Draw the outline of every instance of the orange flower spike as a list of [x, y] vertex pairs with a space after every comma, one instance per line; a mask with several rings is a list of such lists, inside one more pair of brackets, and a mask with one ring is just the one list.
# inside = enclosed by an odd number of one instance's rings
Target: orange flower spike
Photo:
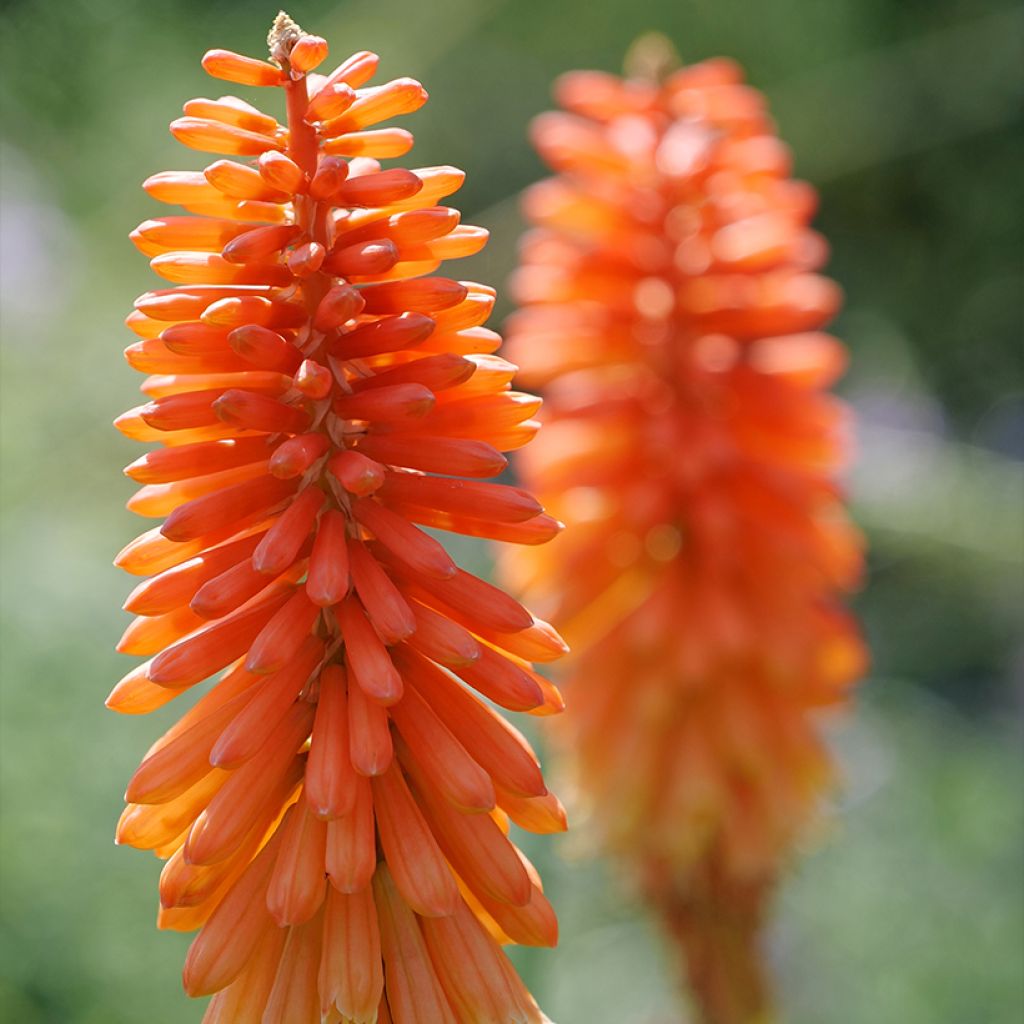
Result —
[[[770, 1016], [768, 987], [756, 948], [772, 887], [805, 823], [819, 807], [831, 773], [818, 736], [818, 708], [844, 703], [851, 683], [864, 669], [864, 650], [839, 598], [856, 583], [863, 554], [834, 488], [844, 460], [845, 410], [824, 392], [845, 365], [841, 343], [820, 332], [839, 308], [837, 286], [817, 274], [827, 248], [808, 225], [816, 204], [812, 188], [789, 180], [790, 158], [772, 128], [762, 96], [742, 83], [739, 67], [721, 59], [670, 71], [657, 42], [636, 49], [638, 73], [624, 80], [598, 72], [573, 72], [560, 79], [555, 92], [565, 110], [535, 120], [533, 141], [557, 176], [528, 190], [523, 204], [536, 229], [525, 237], [513, 287], [522, 308], [511, 319], [509, 350], [531, 382], [545, 385], [546, 444], [522, 456], [522, 479], [570, 529], [556, 550], [530, 549], [504, 561], [505, 574], [580, 645], [567, 686], [586, 695], [566, 721], [565, 746], [607, 846], [635, 868], [690, 964], [691, 982], [708, 1024], [744, 1024]], [[511, 787], [498, 803], [521, 825], [558, 827], [558, 806], [529, 806]], [[522, 633], [511, 640], [481, 633], [503, 651], [543, 658]], [[389, 483], [381, 491], [411, 509], [416, 482]]]
[[[358, 52], [328, 75], [308, 74], [327, 57], [327, 44], [281, 15], [271, 29], [269, 62], [215, 49], [202, 62], [212, 75], [241, 85], [284, 89], [287, 118], [281, 123], [235, 96], [190, 100], [171, 130], [187, 146], [219, 154], [203, 170], [156, 173], [143, 186], [153, 198], [187, 211], [143, 222], [131, 239], [170, 286], [145, 294], [126, 322], [140, 339], [125, 352], [130, 365], [146, 374], [144, 404], [117, 419], [122, 434], [156, 446], [124, 471], [141, 486], [128, 508], [166, 521], [124, 548], [116, 563], [142, 579], [124, 605], [134, 615], [119, 648], [151, 657], [116, 684], [107, 705], [127, 715], [153, 711], [222, 669], [225, 674], [151, 748], [130, 781], [117, 838], [168, 860], [160, 881], [159, 927], [200, 931], [185, 961], [184, 984], [191, 995], [213, 994], [205, 1024], [437, 1024], [477, 1024], [483, 1017], [541, 1024], [543, 1016], [491, 938], [552, 944], [558, 930], [535, 873], [503, 832], [504, 812], [538, 833], [564, 828], [564, 817], [523, 737], [467, 686], [513, 710], [547, 713], [558, 706], [554, 689], [522, 659], [533, 650], [548, 659], [564, 649], [558, 638], [502, 591], [459, 570], [441, 542], [420, 527], [535, 543], [553, 536], [558, 526], [525, 490], [482, 482], [508, 465], [500, 450], [520, 446], [532, 433], [537, 400], [508, 391], [515, 367], [491, 356], [501, 339], [483, 326], [495, 301], [493, 288], [431, 275], [441, 262], [478, 252], [488, 235], [438, 203], [460, 188], [464, 175], [452, 167], [382, 168], [377, 161], [407, 153], [413, 136], [379, 122], [416, 110], [428, 97], [411, 78], [369, 86], [379, 58]], [[741, 261], [756, 240], [742, 235], [726, 246]], [[446, 924], [428, 934], [423, 914]]]

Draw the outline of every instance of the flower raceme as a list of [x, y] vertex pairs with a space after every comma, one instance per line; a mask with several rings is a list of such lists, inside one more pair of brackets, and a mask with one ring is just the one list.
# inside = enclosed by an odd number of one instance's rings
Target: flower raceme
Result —
[[524, 544], [546, 542], [561, 526], [524, 490], [488, 481], [536, 431], [537, 398], [508, 390], [515, 367], [493, 354], [501, 339], [484, 326], [495, 292], [482, 285], [429, 276], [443, 261], [480, 250], [487, 232], [460, 224], [458, 211], [438, 204], [458, 188], [464, 175], [450, 167], [382, 170], [378, 161], [410, 150], [409, 132], [375, 124], [421, 107], [427, 93], [409, 78], [367, 87], [379, 58], [357, 52], [326, 77], [313, 73], [328, 47], [281, 16], [270, 35], [272, 63], [214, 49], [202, 61], [213, 78], [285, 90], [286, 125], [234, 96], [191, 100], [170, 130], [187, 146], [219, 156], [205, 170], [158, 173], [143, 186], [155, 198], [188, 211], [144, 221], [131, 237], [171, 287], [141, 296], [127, 323], [141, 338], [126, 351], [149, 400], [116, 421], [128, 438], [162, 444], [126, 468], [141, 486], [128, 507], [165, 522], [125, 547], [116, 563], [142, 580], [125, 604], [135, 616], [118, 649], [150, 658], [115, 686], [107, 705], [130, 715], [154, 710], [223, 669], [224, 675], [153, 745], [129, 783], [117, 841], [154, 852], [166, 861], [160, 880], [160, 927], [198, 931], [184, 966], [184, 987], [193, 996], [215, 993], [204, 1019], [209, 1024], [537, 1022], [545, 1020], [500, 948], [502, 943], [554, 945], [558, 928], [534, 868], [508, 838], [509, 821], [536, 832], [562, 831], [566, 818], [525, 738], [473, 690], [500, 707], [542, 715], [561, 710], [559, 692], [531, 667], [566, 650], [557, 634], [502, 591], [461, 569], [422, 526]]
[[652, 901], [687, 952], [691, 981], [708, 1021], [724, 1024], [762, 1020], [768, 998], [755, 951], [756, 931], [773, 878], [829, 782], [830, 766], [816, 731], [819, 710], [842, 703], [865, 661], [856, 630], [836, 599], [858, 580], [861, 543], [845, 516], [835, 476], [843, 461], [845, 410], [825, 391], [845, 366], [844, 349], [821, 329], [840, 307], [839, 290], [816, 272], [826, 258], [826, 243], [807, 226], [816, 205], [812, 188], [789, 178], [788, 151], [775, 136], [761, 95], [745, 85], [734, 63], [714, 59], [655, 79], [578, 71], [561, 78], [556, 91], [564, 111], [542, 115], [532, 127], [537, 149], [557, 174], [526, 192], [525, 210], [536, 229], [525, 237], [513, 288], [522, 308], [510, 321], [508, 349], [529, 382], [545, 387], [545, 444], [521, 456], [522, 478], [570, 528], [554, 548], [506, 560], [506, 573], [565, 633], [577, 652], [567, 685], [586, 692], [563, 721], [565, 747], [607, 844], [637, 868]]

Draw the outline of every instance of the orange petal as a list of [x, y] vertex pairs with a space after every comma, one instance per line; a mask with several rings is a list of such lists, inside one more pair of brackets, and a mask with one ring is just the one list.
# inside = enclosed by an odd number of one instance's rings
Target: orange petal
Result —
[[378, 915], [388, 1004], [395, 1024], [459, 1024], [444, 994], [432, 965], [423, 937], [413, 913], [405, 903], [386, 865], [382, 863], [373, 877], [373, 891]]
[[371, 700], [383, 705], [391, 705], [400, 699], [403, 690], [401, 677], [393, 665], [387, 649], [369, 622], [358, 599], [351, 595], [337, 608], [336, 612], [344, 641], [350, 677]]
[[416, 631], [404, 642], [433, 660], [450, 667], [466, 667], [479, 659], [483, 649], [467, 630], [419, 602], [410, 602], [416, 621]]
[[364, 609], [381, 638], [387, 644], [393, 644], [410, 635], [415, 629], [415, 620], [411, 610], [392, 580], [362, 542], [351, 539], [349, 545], [349, 560], [353, 584]]
[[473, 477], [489, 477], [498, 475], [508, 466], [508, 460], [489, 443], [469, 439], [420, 436], [415, 439], [397, 436], [371, 434], [360, 439], [358, 451], [380, 462], [426, 472]]
[[304, 702], [294, 706], [258, 754], [230, 773], [228, 780], [197, 819], [190, 832], [185, 851], [188, 861], [197, 864], [212, 864], [224, 859], [240, 846], [249, 830], [272, 819], [302, 773], [302, 762], [295, 757], [295, 752], [308, 734], [312, 708]]
[[150, 662], [146, 662], [133, 669], [118, 682], [108, 696], [105, 703], [108, 708], [123, 714], [144, 714], [157, 709], [175, 698], [180, 691], [169, 689], [151, 682], [148, 677]]
[[393, 754], [388, 714], [384, 707], [368, 697], [362, 687], [350, 681], [348, 689], [349, 738], [351, 762], [355, 770], [361, 775], [369, 777], [377, 776], [386, 771], [391, 763]]
[[250, 700], [249, 693], [240, 693], [231, 700], [217, 708], [162, 746], [143, 761], [130, 780], [125, 795], [126, 800], [133, 803], [164, 803], [180, 795], [207, 775], [211, 769], [210, 752], [217, 738], [227, 724]]
[[393, 762], [388, 771], [372, 780], [374, 802], [379, 838], [389, 869], [404, 900], [419, 914], [425, 916], [444, 916], [453, 912], [459, 897], [453, 877], [433, 835], [407, 786], [400, 767]]
[[366, 357], [396, 351], [402, 351], [420, 344], [434, 329], [434, 321], [422, 313], [404, 313], [396, 316], [388, 316], [359, 325], [339, 335], [330, 345], [331, 353], [343, 359]]
[[281, 143], [275, 138], [206, 118], [194, 117], [181, 117], [170, 123], [170, 130], [179, 141], [190, 148], [207, 152], [230, 155], [257, 155], [268, 150], [283, 148]]
[[385, 207], [415, 195], [424, 187], [421, 180], [414, 172], [401, 168], [394, 168], [350, 178], [341, 185], [337, 197], [340, 204], [351, 207]]
[[326, 893], [325, 858], [326, 824], [314, 816], [306, 800], [301, 798], [289, 810], [281, 827], [282, 835], [281, 843], [267, 893], [267, 905], [272, 917], [280, 926], [300, 924], [311, 919], [320, 907]]
[[482, 814], [464, 814], [453, 808], [431, 785], [424, 771], [416, 764], [406, 746], [398, 742], [402, 765], [410, 775], [424, 819], [452, 867], [476, 894], [510, 905], [523, 906], [529, 902], [531, 890], [529, 878], [515, 848], [490, 816]]
[[[217, 619], [229, 614], [254, 597], [268, 586], [268, 577], [254, 569], [250, 557], [244, 558], [205, 583], [197, 590], [190, 603], [190, 608], [204, 619]], [[251, 551], [255, 544], [249, 546]]]
[[488, 774], [471, 756], [431, 707], [415, 689], [409, 689], [390, 712], [399, 732], [426, 778], [446, 800], [461, 811], [472, 813], [491, 810], [495, 803], [494, 789]]
[[298, 652], [310, 635], [320, 615], [321, 609], [310, 601], [304, 589], [299, 587], [284, 605], [280, 607], [253, 640], [246, 661], [246, 667], [251, 671], [263, 674], [277, 671], [286, 665]]
[[306, 592], [312, 602], [319, 607], [328, 607], [342, 601], [349, 589], [350, 584], [346, 518], [338, 509], [328, 509], [321, 517], [310, 559], [309, 571], [306, 583]]
[[324, 492], [315, 486], [310, 486], [300, 492], [272, 526], [255, 550], [252, 559], [253, 566], [260, 572], [272, 576], [279, 575], [294, 562], [304, 541], [312, 529], [325, 500]]
[[353, 502], [352, 507], [356, 520], [369, 529], [380, 543], [386, 548], [391, 556], [415, 573], [426, 575], [433, 579], [446, 580], [456, 576], [458, 569], [441, 544], [400, 516], [373, 499], [360, 499]]
[[306, 799], [316, 815], [327, 820], [343, 817], [353, 812], [358, 788], [358, 777], [351, 763], [348, 730], [347, 685], [344, 669], [335, 663], [326, 667], [321, 674], [315, 719], [306, 771], [305, 788]]
[[335, 454], [328, 462], [328, 469], [347, 491], [356, 495], [368, 495], [378, 490], [384, 481], [385, 471], [382, 466], [353, 449], [346, 449]]
[[191, 541], [216, 531], [230, 528], [236, 532], [256, 522], [294, 491], [297, 482], [280, 480], [268, 474], [245, 482], [226, 487], [217, 492], [193, 499], [175, 509], [166, 520], [160, 532], [170, 540], [180, 543]]
[[290, 927], [272, 990], [268, 999], [261, 1024], [285, 1024], [318, 1020], [320, 1015], [320, 1001], [318, 991], [318, 976], [322, 944], [323, 914], [320, 912], [304, 923]]
[[280, 830], [255, 859], [214, 912], [191, 945], [185, 961], [183, 980], [186, 992], [194, 997], [215, 992], [229, 984], [243, 969], [266, 932], [276, 929], [266, 908], [266, 893], [280, 842]]
[[565, 810], [555, 793], [549, 792], [541, 796], [523, 797], [495, 784], [498, 805], [520, 827], [537, 834], [557, 833], [566, 831], [568, 824]]
[[540, 796], [546, 791], [538, 760], [524, 736], [502, 717], [464, 688], [448, 674], [419, 655], [403, 647], [396, 648], [394, 657], [403, 674], [473, 759], [504, 787], [524, 797]]
[[246, 652], [252, 642], [278, 609], [288, 600], [288, 590], [276, 590], [259, 599], [255, 603], [201, 629], [192, 635], [174, 644], [152, 660], [148, 673], [150, 680], [160, 685], [180, 688], [189, 686], [206, 678]]
[[[255, 168], [231, 160], [218, 160], [204, 170], [204, 177], [220, 191], [231, 198], [246, 200], [255, 200], [281, 203], [291, 200], [289, 192], [271, 188]], [[254, 130], [273, 133], [277, 123], [270, 118], [260, 120], [238, 110], [237, 126]], [[185, 113], [196, 116], [212, 116], [213, 109], [222, 114], [225, 110], [234, 112], [237, 108], [219, 107], [212, 104], [204, 109], [195, 106], [190, 110], [186, 103]], [[293, 227], [286, 237], [286, 241], [298, 235], [300, 231]]]
[[225, 49], [213, 49], [205, 52], [202, 62], [203, 69], [213, 77], [223, 79], [240, 84], [255, 86], [282, 85], [284, 76], [280, 68], [268, 62], [251, 58]]
[[325, 153], [350, 157], [360, 156], [387, 159], [404, 155], [412, 148], [414, 141], [412, 134], [403, 129], [392, 128], [352, 132], [325, 141], [323, 148]]
[[376, 87], [364, 90], [343, 115], [325, 125], [323, 129], [325, 137], [330, 138], [344, 133], [358, 130], [392, 117], [410, 113], [420, 108], [427, 100], [427, 94], [420, 83], [410, 78], [400, 78]]
[[461, 900], [455, 914], [447, 918], [425, 918], [420, 925], [438, 978], [451, 1005], [461, 1019], [481, 1024], [541, 1024], [544, 1018], [497, 942], [488, 934], [465, 904]]
[[289, 712], [323, 657], [324, 643], [318, 638], [309, 636], [293, 659], [277, 672], [267, 677], [246, 694], [248, 698], [221, 732], [209, 753], [209, 762], [225, 769], [235, 768], [257, 754]]
[[201, 1024], [262, 1024], [265, 1007], [273, 987], [288, 932], [283, 928], [267, 927], [262, 933], [244, 968], [227, 987], [218, 991], [210, 1001]]
[[355, 784], [356, 796], [352, 811], [344, 817], [329, 821], [326, 851], [326, 868], [331, 884], [341, 892], [352, 893], [360, 891], [368, 886], [373, 874], [377, 860], [375, 840], [373, 798], [370, 781], [366, 778], [357, 775]]
[[178, 796], [163, 803], [150, 805], [128, 804], [117, 823], [116, 842], [140, 849], [154, 849], [172, 842], [187, 828], [213, 799], [229, 778], [229, 774], [218, 769], [211, 769], [206, 775]]
[[251, 437], [198, 443], [151, 451], [142, 456], [125, 469], [125, 475], [140, 483], [166, 483], [218, 473], [244, 465], [263, 462], [273, 451], [264, 438]]
[[130, 623], [116, 646], [118, 653], [147, 656], [155, 654], [168, 645], [191, 633], [205, 621], [198, 616], [188, 607], [182, 607], [161, 615], [137, 617]]
[[432, 277], [399, 282], [365, 286], [361, 292], [366, 301], [365, 313], [370, 314], [392, 314], [410, 311], [431, 314], [456, 305], [464, 299], [468, 292], [467, 288], [459, 282], [440, 277]]
[[292, 194], [306, 191], [307, 181], [303, 170], [282, 152], [268, 151], [258, 157], [257, 166], [258, 172], [265, 181], [273, 187]]
[[372, 892], [368, 887], [358, 893], [347, 895], [332, 888], [328, 894], [324, 918], [323, 948], [319, 974], [320, 1007], [325, 1014], [335, 1004], [344, 1018], [356, 1024], [374, 1024], [378, 1006], [383, 994], [384, 981], [378, 920]]
[[306, 433], [289, 438], [278, 447], [271, 458], [269, 466], [271, 473], [280, 478], [285, 479], [301, 476], [330, 448], [330, 441], [325, 435], [318, 433]]

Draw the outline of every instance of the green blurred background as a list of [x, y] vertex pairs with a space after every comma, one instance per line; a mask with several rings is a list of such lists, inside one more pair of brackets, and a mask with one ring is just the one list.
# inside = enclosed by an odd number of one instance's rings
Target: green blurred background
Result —
[[[857, 602], [873, 645], [874, 669], [854, 716], [833, 730], [847, 785], [787, 880], [770, 940], [787, 1019], [798, 1024], [1016, 1024], [1024, 1012], [1021, 755], [1024, 582], [1024, 394], [1021, 371], [1022, 12], [1004, 0], [632, 0], [628, 3], [514, 0], [296, 2], [289, 13], [330, 42], [336, 59], [363, 47], [383, 54], [383, 75], [420, 77], [433, 99], [409, 124], [418, 135], [414, 164], [453, 163], [469, 173], [457, 202], [468, 221], [492, 228], [492, 243], [461, 275], [501, 284], [515, 263], [516, 193], [543, 172], [523, 138], [528, 119], [548, 106], [553, 76], [574, 66], [618, 70], [631, 38], [655, 27], [670, 35], [687, 61], [723, 53], [739, 59], [769, 98], [801, 174], [822, 189], [821, 227], [835, 249], [831, 270], [849, 295], [838, 329], [854, 355], [843, 392], [860, 410], [859, 460], [852, 477], [856, 514], [872, 541], [870, 585]], [[218, 45], [258, 55], [275, 7], [237, 1], [5, 0], [2, 10], [3, 517], [2, 892], [0, 1018], [21, 1024], [177, 1024], [201, 1017], [177, 985], [185, 938], [154, 931], [156, 861], [111, 843], [124, 783], [150, 741], [179, 708], [146, 720], [117, 718], [101, 702], [128, 663], [111, 650], [126, 620], [118, 606], [131, 585], [109, 559], [141, 526], [122, 507], [131, 489], [118, 470], [138, 453], [108, 425], [135, 397], [138, 380], [119, 355], [131, 338], [121, 319], [154, 278], [125, 235], [156, 208], [137, 187], [154, 170], [203, 166], [165, 131], [187, 97], [219, 93], [198, 67], [203, 50]], [[563, 921], [558, 951], [528, 951], [517, 959], [540, 1002], [558, 1024], [669, 1024], [675, 968], [613, 867], [589, 859], [587, 834], [529, 843]], [[482, 548], [462, 548], [468, 563], [484, 564]]]

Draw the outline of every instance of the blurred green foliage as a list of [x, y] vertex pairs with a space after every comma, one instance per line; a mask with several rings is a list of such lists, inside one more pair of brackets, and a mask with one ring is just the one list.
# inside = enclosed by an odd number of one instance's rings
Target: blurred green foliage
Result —
[[[551, 79], [572, 66], [618, 69], [630, 39], [654, 27], [671, 35], [687, 61], [722, 53], [738, 58], [771, 101], [800, 172], [822, 188], [821, 228], [835, 249], [832, 271], [849, 295], [839, 326], [854, 359], [844, 389], [861, 413], [861, 452], [852, 492], [872, 547], [870, 586], [859, 600], [877, 664], [857, 717], [836, 733], [849, 780], [833, 818], [792, 874], [772, 938], [788, 1019], [799, 1024], [1013, 1024], [1024, 1008], [1019, 721], [1022, 617], [1024, 404], [1020, 288], [1024, 15], [1004, 0], [767, 0], [759, 5], [707, 0], [608, 2], [505, 0], [296, 3], [292, 16], [330, 40], [336, 56], [367, 47], [383, 54], [385, 74], [421, 77], [433, 99], [413, 120], [418, 164], [455, 163], [470, 175], [458, 200], [466, 219], [492, 228], [492, 244], [464, 273], [499, 284], [515, 263], [516, 193], [544, 172], [524, 139], [529, 118], [548, 106]], [[2, 452], [3, 636], [0, 1017], [23, 1024], [197, 1021], [200, 1011], [179, 992], [176, 974], [186, 939], [154, 931], [156, 861], [110, 843], [124, 781], [173, 708], [143, 721], [119, 719], [102, 708], [102, 696], [126, 667], [110, 649], [125, 621], [117, 609], [130, 584], [108, 561], [139, 526], [121, 507], [131, 490], [115, 471], [138, 454], [108, 427], [138, 386], [118, 352], [130, 339], [120, 322], [132, 299], [154, 280], [124, 236], [154, 209], [137, 184], [158, 169], [202, 166], [164, 131], [186, 98], [215, 90], [197, 60], [212, 45], [258, 54], [274, 8], [225, 0], [156, 4], [135, 0], [8, 0], [1, 10], [3, 255]], [[528, 841], [563, 921], [561, 948], [515, 954], [543, 1006], [559, 1024], [670, 1022], [674, 969], [611, 866], [577, 857], [588, 847], [585, 831], [561, 841]]]

